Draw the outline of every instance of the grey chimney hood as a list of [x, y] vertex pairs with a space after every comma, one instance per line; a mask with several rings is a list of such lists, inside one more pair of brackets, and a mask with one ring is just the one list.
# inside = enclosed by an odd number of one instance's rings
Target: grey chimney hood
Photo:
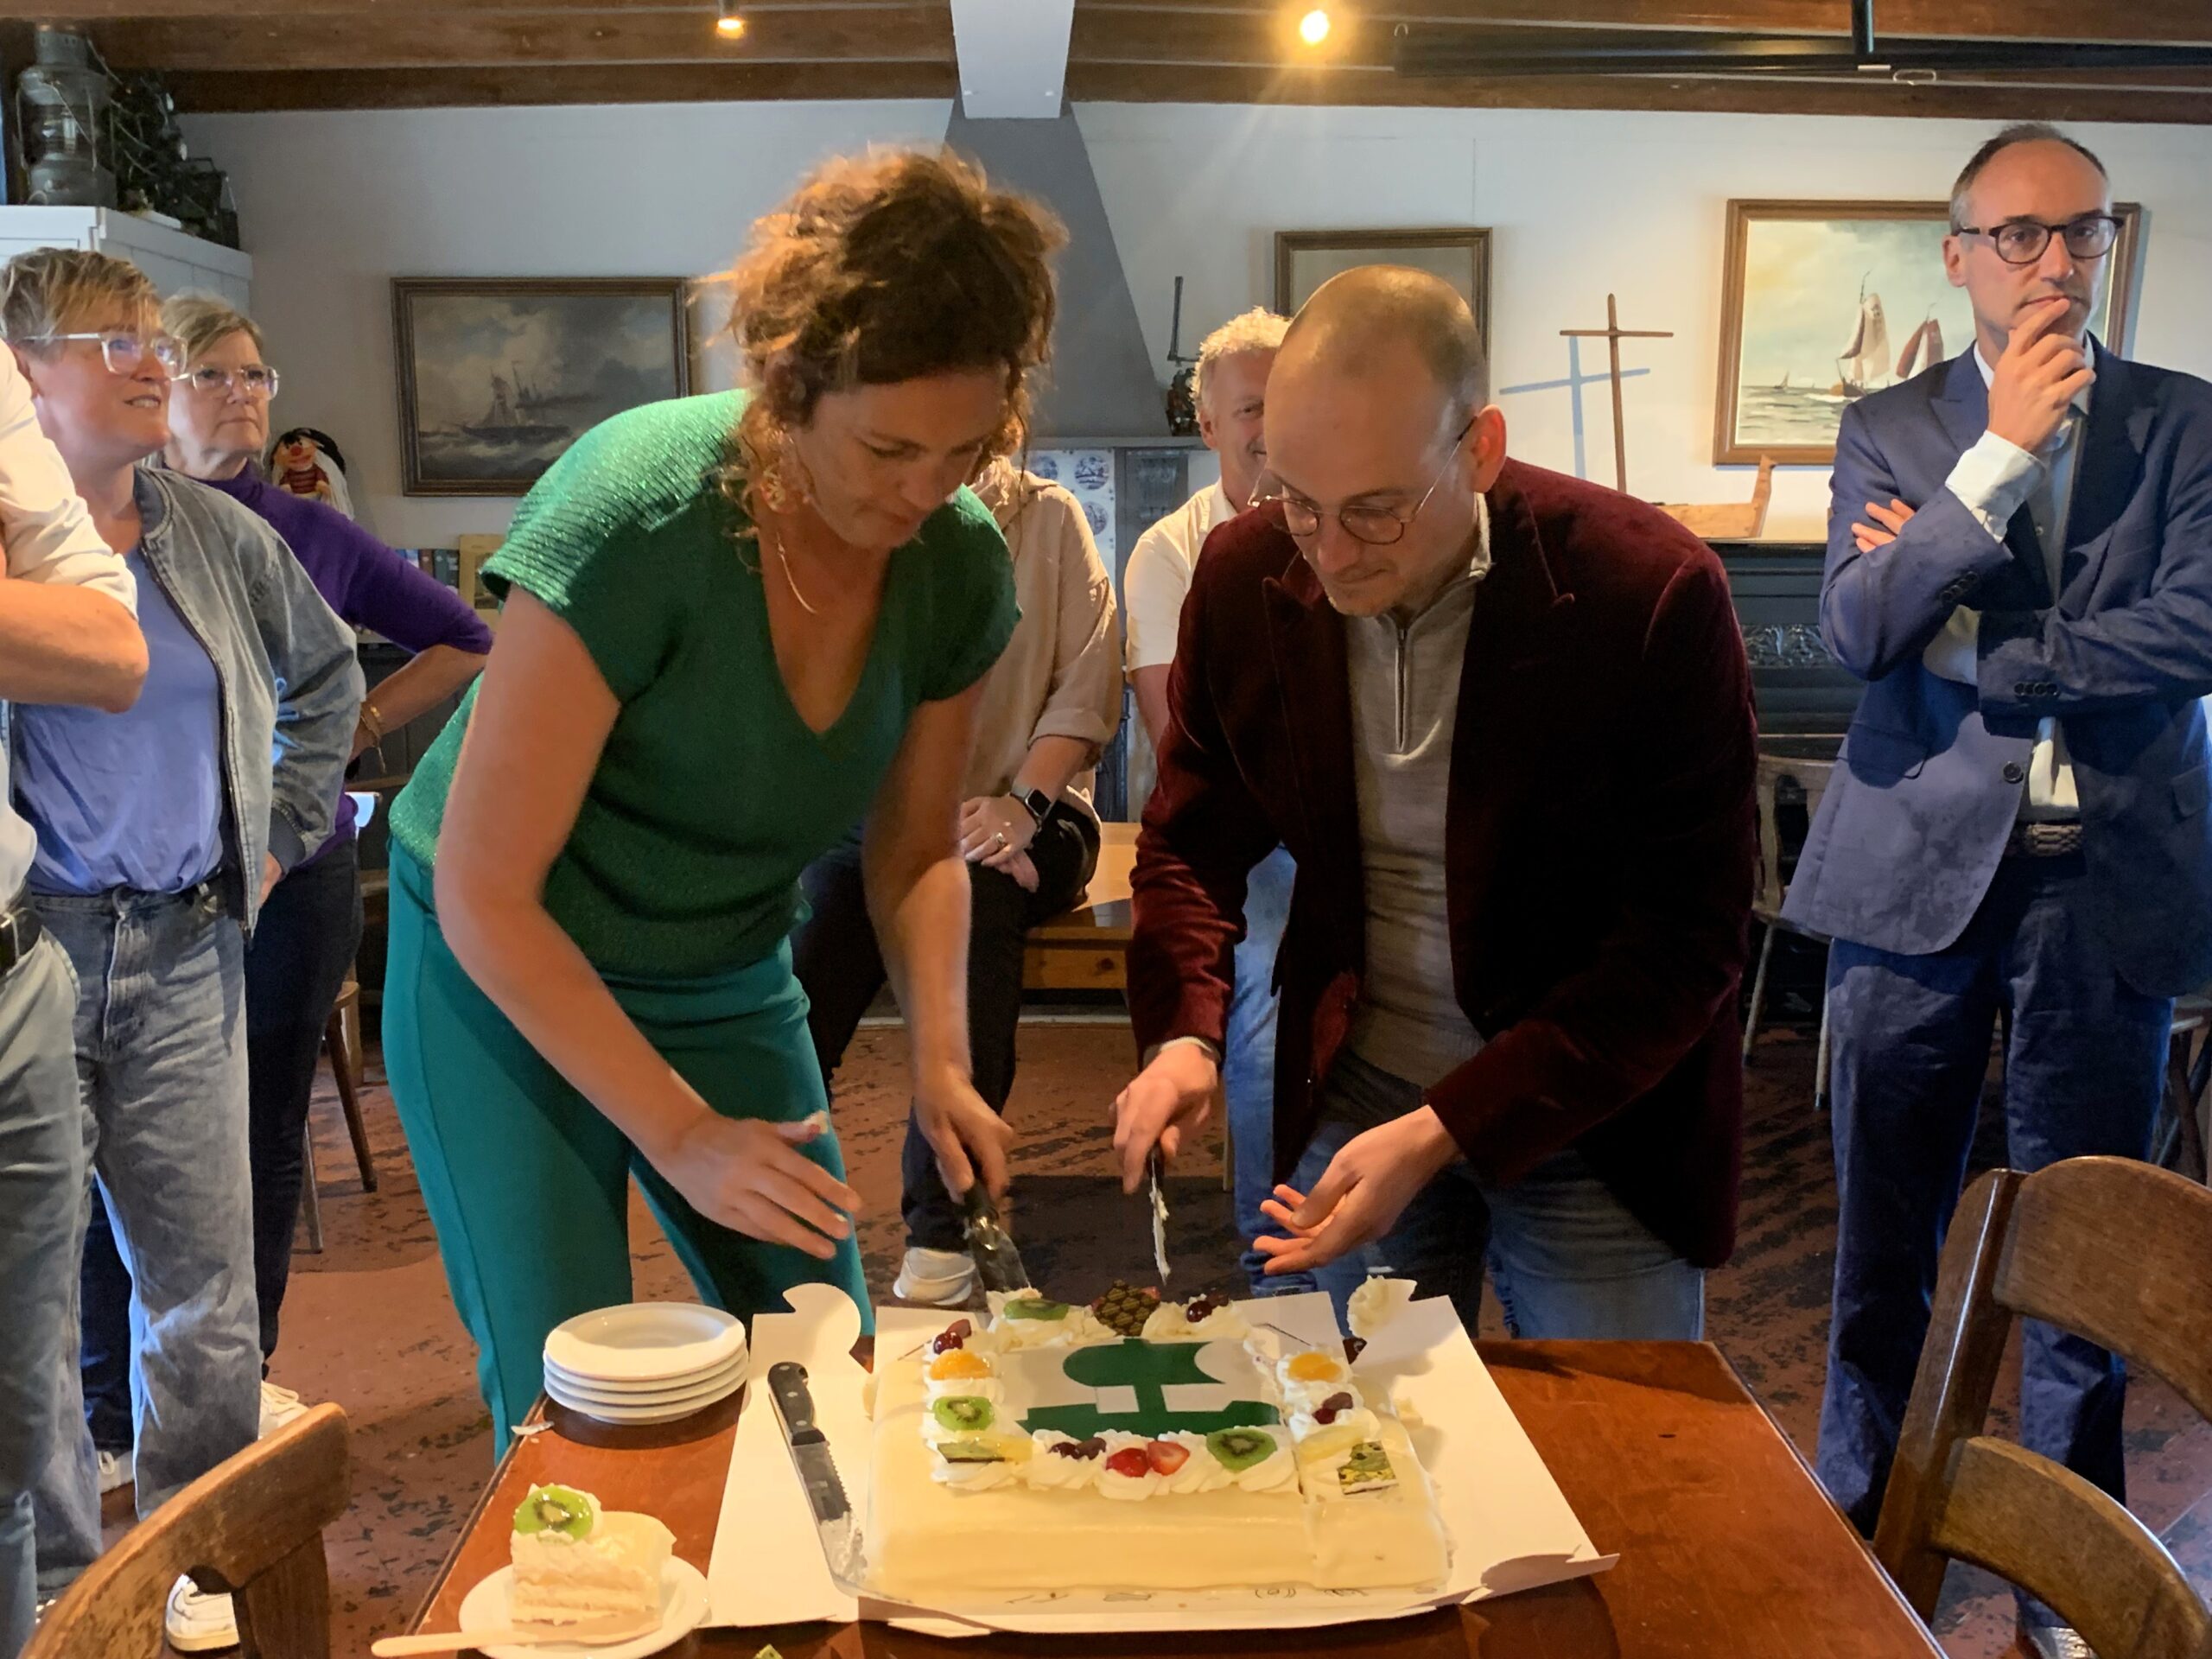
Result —
[[1083, 137], [1071, 111], [1064, 101], [1058, 119], [972, 119], [956, 105], [944, 137], [947, 146], [980, 163], [994, 183], [1037, 198], [1052, 207], [1067, 227], [1070, 241], [1058, 257], [1059, 305], [1052, 363], [1037, 400], [1036, 440], [1167, 438], [1164, 388], [1154, 372]]

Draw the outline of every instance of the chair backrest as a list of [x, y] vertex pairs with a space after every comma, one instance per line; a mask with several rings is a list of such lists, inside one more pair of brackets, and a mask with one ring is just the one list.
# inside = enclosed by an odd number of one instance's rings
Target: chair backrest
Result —
[[41, 1621], [21, 1659], [110, 1659], [110, 1656], [161, 1652], [166, 1596], [178, 1574], [191, 1572], [202, 1591], [232, 1592], [245, 1659], [328, 1659], [328, 1590], [321, 1531], [345, 1510], [350, 1497], [348, 1429], [344, 1412], [326, 1403], [223, 1463], [167, 1503], [94, 1563]]
[[1786, 802], [1802, 802], [1809, 826], [1834, 766], [1833, 760], [1785, 757], [1761, 752], [1757, 759], [1755, 787], [1759, 866], [1754, 910], [1765, 920], [1778, 915], [1786, 889], [1781, 868], [1783, 847], [1779, 826], [1779, 807]]
[[2029, 1590], [2076, 1628], [2101, 1659], [2212, 1659], [2212, 1614], [2158, 1539], [2109, 1496], [2051, 1460], [1981, 1433], [2012, 1322], [2033, 1317], [2094, 1340], [2168, 1382], [2202, 1415], [2212, 1414], [2212, 1191], [2144, 1162], [2105, 1157], [2068, 1160], [2031, 1175], [1993, 1170], [1971, 1186], [1949, 1226], [1931, 1319], [1875, 1537], [1874, 1552], [1923, 1618], [1932, 1617], [1948, 1560], [1968, 1560]]

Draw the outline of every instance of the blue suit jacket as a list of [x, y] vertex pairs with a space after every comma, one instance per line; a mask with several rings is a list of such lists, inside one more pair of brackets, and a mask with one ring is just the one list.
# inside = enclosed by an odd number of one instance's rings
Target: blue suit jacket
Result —
[[[2126, 361], [2101, 348], [2068, 520], [2059, 594], [2050, 594], [2044, 558], [2024, 508], [1997, 541], [1943, 485], [1955, 463], [1986, 428], [1987, 389], [1968, 353], [1849, 407], [1839, 435], [1821, 606], [1822, 634], [1837, 660], [1868, 683], [1788, 893], [1783, 914], [1796, 925], [1895, 952], [1924, 955], [1956, 941], [1987, 890], [2013, 823], [2038, 720], [2062, 719], [2082, 808], [2088, 881], [2114, 963], [2145, 995], [2182, 995], [2212, 979], [2212, 814], [2208, 814], [2207, 727], [2201, 697], [2212, 693], [2212, 385], [2194, 377]], [[1921, 652], [1961, 602], [1980, 610], [1978, 684], [1943, 679], [1923, 666]], [[1850, 524], [1895, 495], [1916, 509], [1901, 536], [1870, 554], [1857, 551]]]

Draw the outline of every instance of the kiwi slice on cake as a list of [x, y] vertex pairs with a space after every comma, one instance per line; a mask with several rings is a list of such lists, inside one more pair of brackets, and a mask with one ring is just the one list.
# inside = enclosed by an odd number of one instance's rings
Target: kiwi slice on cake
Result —
[[938, 1455], [948, 1463], [991, 1463], [1008, 1461], [1003, 1446], [995, 1441], [981, 1438], [949, 1440], [939, 1444], [937, 1448]]
[[1232, 1427], [1211, 1431], [1206, 1436], [1206, 1447], [1220, 1465], [1230, 1473], [1237, 1473], [1264, 1462], [1276, 1449], [1276, 1441], [1263, 1431], [1249, 1427]]
[[931, 1409], [935, 1421], [949, 1433], [963, 1435], [981, 1433], [991, 1428], [996, 1416], [992, 1402], [978, 1395], [948, 1395], [931, 1402]]
[[591, 1496], [561, 1484], [534, 1485], [514, 1514], [513, 1530], [520, 1535], [555, 1531], [579, 1540], [592, 1531], [597, 1504]]
[[1005, 1319], [1046, 1321], [1064, 1320], [1069, 1311], [1068, 1304], [1035, 1296], [1012, 1298], [1004, 1303], [1001, 1312]]

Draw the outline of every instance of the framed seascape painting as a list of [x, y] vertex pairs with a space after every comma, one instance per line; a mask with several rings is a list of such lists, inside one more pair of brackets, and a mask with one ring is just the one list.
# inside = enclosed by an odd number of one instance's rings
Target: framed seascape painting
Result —
[[[1942, 260], [1948, 211], [1945, 203], [1734, 200], [1729, 203], [1713, 463], [1752, 465], [1766, 455], [1783, 464], [1830, 464], [1843, 409], [1858, 397], [1898, 383], [1964, 350], [1972, 337], [1971, 312], [1965, 291], [1950, 286]], [[2120, 224], [2090, 330], [2118, 353], [2127, 350], [2130, 302], [2139, 251], [2141, 207], [2124, 202], [2113, 209]]]
[[645, 403], [686, 395], [692, 382], [686, 283], [681, 278], [531, 279], [400, 278], [392, 283], [404, 492], [407, 495], [521, 495], [583, 431], [614, 414]]
[[1322, 282], [1345, 270], [1369, 264], [1400, 264], [1427, 270], [1451, 283], [1470, 303], [1481, 340], [1490, 340], [1490, 230], [1484, 228], [1436, 227], [1427, 228], [1277, 232], [1274, 238], [1275, 263], [1274, 309], [1286, 316], [1293, 315]]

